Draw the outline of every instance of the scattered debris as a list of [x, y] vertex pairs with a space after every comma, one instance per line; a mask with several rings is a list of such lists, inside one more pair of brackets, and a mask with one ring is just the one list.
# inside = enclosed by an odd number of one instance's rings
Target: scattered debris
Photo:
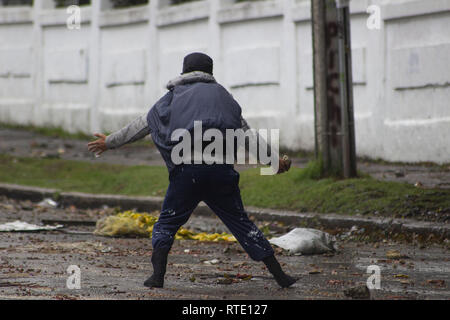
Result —
[[215, 265], [220, 263], [220, 260], [218, 259], [213, 259], [211, 260], [203, 261], [204, 264], [211, 265]]
[[404, 274], [397, 274], [393, 276], [396, 278], [409, 278], [409, 276]]
[[404, 259], [409, 258], [409, 257], [403, 254], [402, 254], [397, 250], [390, 250], [386, 252], [386, 257], [389, 259]]
[[[93, 234], [104, 236], [121, 236], [144, 237], [151, 237], [154, 224], [158, 221], [157, 212], [151, 214], [147, 213], [137, 213], [133, 211], [127, 211], [114, 215], [105, 217], [97, 221], [96, 228]], [[185, 228], [180, 228], [175, 236], [175, 239], [182, 240], [215, 241], [225, 241], [234, 242], [238, 240], [232, 235], [224, 232], [220, 234], [218, 233], [208, 233], [204, 232], [198, 233], [192, 231]]]
[[363, 234], [365, 232], [365, 228], [359, 228], [355, 225], [353, 226], [352, 227], [348, 233], [348, 235], [359, 234]]
[[339, 280], [334, 279], [330, 280], [327, 283], [327, 284], [332, 286], [339, 285], [343, 285], [344, 281], [343, 280]]
[[337, 250], [336, 242], [335, 238], [329, 234], [319, 230], [307, 228], [296, 228], [288, 233], [280, 237], [270, 239], [269, 242], [286, 250], [293, 254], [318, 254], [335, 251]]
[[202, 241], [211, 241], [215, 242], [222, 241], [237, 242], [236, 238], [232, 235], [225, 232], [218, 234], [220, 233], [209, 233], [203, 232], [197, 233], [190, 230], [184, 228], [180, 228], [175, 237], [176, 240], [186, 239]]
[[9, 204], [0, 204], [0, 208], [6, 211], [14, 211], [15, 209], [15, 207], [13, 205]]
[[144, 237], [148, 237], [149, 233], [147, 229], [140, 226], [137, 220], [134, 220], [126, 217], [114, 216], [108, 216], [97, 221], [96, 228], [94, 232], [95, 235], [108, 236], [125, 236]]
[[248, 266], [248, 263], [244, 261], [243, 262], [239, 262], [234, 264], [233, 267], [234, 268], [240, 268]]
[[229, 285], [233, 283], [233, 279], [229, 278], [220, 278], [217, 280], [217, 284], [222, 284]]
[[106, 248], [102, 248], [100, 251], [103, 253], [108, 253], [112, 251], [114, 249], [111, 247], [104, 247]]
[[3, 224], [0, 225], [0, 232], [13, 232], [34, 231], [50, 231], [58, 229], [63, 227], [62, 225], [52, 226], [44, 225], [46, 226], [42, 226], [26, 223], [28, 222], [16, 221], [15, 222], [11, 222]]
[[239, 274], [239, 272], [236, 276], [236, 278], [246, 281], [250, 280], [254, 277], [252, 275], [248, 274]]
[[231, 274], [225, 273], [224, 275], [217, 280], [217, 284], [224, 284], [228, 285], [234, 283], [238, 283], [242, 281], [249, 281], [253, 279], [253, 276], [250, 274], [238, 274], [240, 273], [235, 274]]
[[315, 274], [319, 274], [323, 271], [316, 269], [312, 269], [314, 270], [309, 271], [309, 274], [314, 275]]
[[366, 228], [358, 228], [355, 224], [348, 232], [342, 233], [337, 237], [341, 240], [350, 240], [356, 237], [364, 234], [366, 230], [364, 229]]
[[441, 280], [431, 279], [432, 280], [427, 280], [427, 282], [428, 284], [433, 285], [437, 287], [446, 287], [446, 285], [445, 280]]
[[58, 205], [58, 203], [51, 199], [50, 198], [46, 198], [37, 204], [37, 206], [47, 208], [56, 208]]

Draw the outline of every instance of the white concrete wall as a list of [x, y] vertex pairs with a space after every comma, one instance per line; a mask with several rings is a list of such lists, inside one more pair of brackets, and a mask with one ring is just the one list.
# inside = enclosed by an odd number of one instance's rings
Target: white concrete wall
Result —
[[[109, 0], [94, 1], [92, 6], [82, 8], [82, 30], [69, 30], [66, 26], [67, 13], [62, 9], [53, 9], [53, 0], [35, 0], [34, 7], [0, 8], [0, 122], [58, 126], [73, 132], [111, 131], [119, 128], [131, 119], [148, 110], [165, 91], [165, 83], [180, 73], [184, 55], [193, 51], [205, 51], [215, 59], [215, 75], [218, 81], [229, 89], [242, 106], [244, 115], [254, 127], [281, 128], [281, 145], [294, 149], [314, 149], [313, 89], [310, 7], [310, 0], [271, 0], [235, 4], [233, 0], [203, 0], [177, 6], [168, 6], [168, 0], [151, 0], [147, 6], [116, 10], [111, 10]], [[439, 163], [450, 162], [450, 0], [351, 0], [352, 47], [357, 150], [358, 155], [394, 161], [431, 161]], [[369, 16], [365, 9], [373, 3], [381, 8], [381, 30], [369, 30], [365, 24]]]

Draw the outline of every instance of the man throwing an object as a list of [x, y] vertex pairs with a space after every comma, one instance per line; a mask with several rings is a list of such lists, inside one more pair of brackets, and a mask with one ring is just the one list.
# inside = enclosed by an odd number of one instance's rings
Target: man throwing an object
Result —
[[[228, 129], [242, 129], [246, 131], [250, 129], [241, 114], [241, 108], [225, 88], [216, 82], [213, 76], [213, 60], [203, 53], [192, 53], [184, 58], [183, 73], [167, 85], [168, 92], [145, 114], [138, 118], [122, 129], [108, 136], [101, 134], [95, 134], [99, 139], [88, 144], [89, 151], [99, 154], [109, 149], [114, 149], [143, 138], [150, 133], [169, 170], [169, 185], [158, 221], [154, 226], [152, 234], [153, 251], [151, 260], [154, 274], [143, 283], [148, 287], [163, 287], [168, 255], [174, 241], [174, 237], [179, 228], [188, 221], [189, 217], [200, 201], [204, 201], [224, 223], [253, 260], [263, 262], [281, 287], [285, 288], [294, 284], [297, 280], [284, 273], [274, 254], [272, 247], [262, 233], [248, 217], [244, 209], [239, 188], [239, 173], [235, 171], [232, 164], [218, 163], [211, 164], [194, 162], [175, 165], [171, 157], [172, 150], [177, 143], [171, 139], [174, 131], [181, 128], [190, 132], [194, 131], [194, 122], [201, 121], [205, 129], [217, 129], [223, 132]], [[290, 164], [288, 160], [278, 159], [278, 174], [289, 170]]]

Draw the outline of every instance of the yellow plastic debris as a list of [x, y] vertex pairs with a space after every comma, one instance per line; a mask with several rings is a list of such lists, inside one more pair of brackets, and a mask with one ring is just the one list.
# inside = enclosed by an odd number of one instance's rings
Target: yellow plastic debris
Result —
[[130, 236], [145, 237], [149, 235], [146, 229], [141, 227], [138, 221], [129, 218], [117, 216], [108, 216], [97, 221], [96, 228], [93, 234], [104, 236]]
[[[125, 211], [113, 216], [109, 216], [101, 219], [97, 222], [94, 234], [105, 236], [126, 236], [151, 237], [154, 225], [157, 221], [157, 211], [151, 214], [147, 213], [138, 213], [131, 211]], [[237, 241], [233, 235], [226, 233], [215, 233], [211, 234], [203, 232], [201, 233], [197, 233], [185, 228], [180, 228], [175, 236], [175, 240], [215, 241], [213, 242], [224, 241], [233, 242]]]

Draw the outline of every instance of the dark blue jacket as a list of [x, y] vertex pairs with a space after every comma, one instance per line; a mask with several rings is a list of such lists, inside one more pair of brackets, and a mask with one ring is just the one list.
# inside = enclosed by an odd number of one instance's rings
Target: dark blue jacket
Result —
[[147, 116], [147, 120], [153, 141], [158, 148], [170, 172], [175, 166], [171, 160], [171, 151], [178, 141], [171, 141], [172, 134], [176, 129], [183, 128], [190, 131], [193, 136], [194, 121], [202, 121], [203, 130], [214, 128], [221, 130], [224, 134], [226, 129], [237, 129], [242, 128], [241, 113], [241, 109], [239, 105], [228, 92], [226, 89], [216, 82], [194, 82], [175, 86], [152, 107]]
[[[175, 166], [171, 159], [171, 151], [178, 141], [171, 141], [172, 132], [177, 129], [185, 129], [191, 132], [193, 138], [194, 121], [202, 121], [203, 130], [214, 128], [223, 132], [227, 129], [242, 129], [247, 133], [250, 128], [241, 114], [241, 108], [226, 89], [216, 82], [212, 75], [201, 72], [191, 72], [180, 76], [169, 82], [167, 86], [169, 91], [146, 113], [137, 118], [126, 126], [108, 136], [105, 143], [108, 149], [114, 149], [141, 139], [150, 134], [159, 150], [170, 172]], [[250, 133], [249, 139], [257, 143], [262, 138], [257, 134]], [[270, 144], [266, 146], [270, 151]], [[238, 146], [235, 145], [235, 153]], [[258, 153], [253, 155], [258, 157]]]

